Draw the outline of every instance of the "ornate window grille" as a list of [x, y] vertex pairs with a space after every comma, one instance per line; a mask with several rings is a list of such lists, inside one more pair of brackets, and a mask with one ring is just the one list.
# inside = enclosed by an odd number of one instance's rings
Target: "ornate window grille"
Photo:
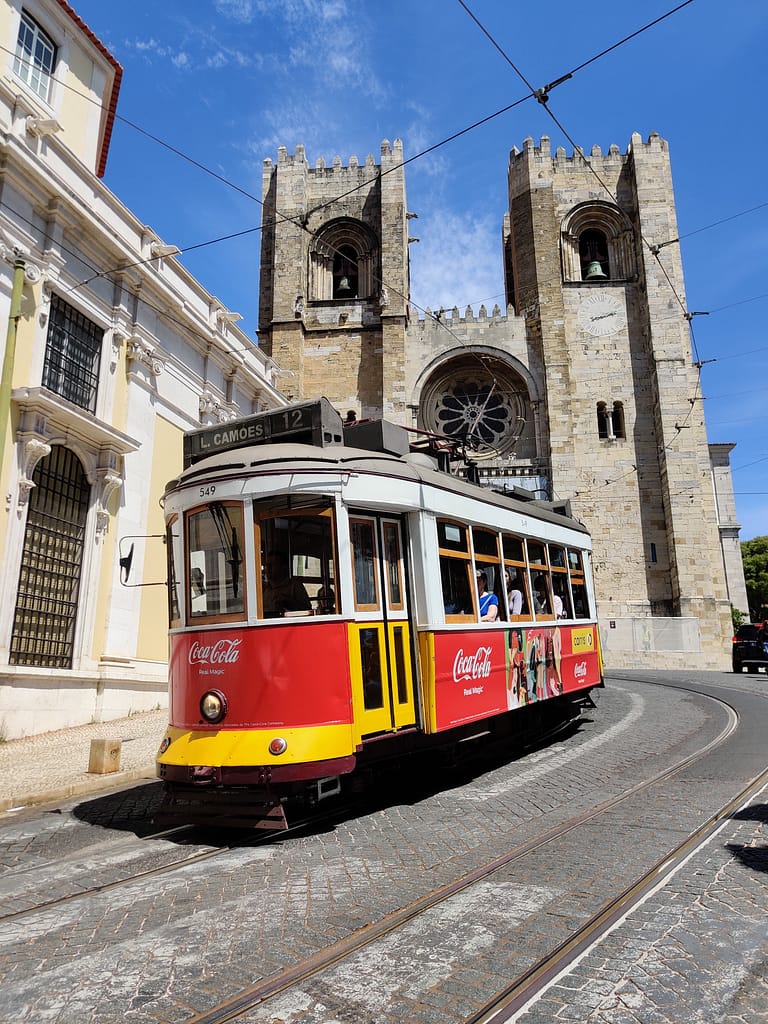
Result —
[[49, 455], [40, 461], [34, 471], [21, 563], [9, 659], [11, 665], [70, 669], [73, 661], [73, 645], [80, 587], [85, 529], [90, 496], [90, 487], [81, 464], [73, 452], [61, 446], [53, 446]]
[[52, 295], [42, 383], [44, 387], [91, 413], [95, 413], [97, 397], [103, 330], [57, 296]]

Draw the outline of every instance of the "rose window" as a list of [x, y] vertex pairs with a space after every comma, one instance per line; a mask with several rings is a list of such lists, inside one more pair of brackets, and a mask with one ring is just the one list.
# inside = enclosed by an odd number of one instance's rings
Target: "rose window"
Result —
[[475, 458], [493, 458], [513, 451], [526, 423], [527, 391], [518, 376], [508, 367], [500, 364], [479, 368], [474, 364], [468, 372], [454, 363], [438, 378], [431, 381], [422, 396], [421, 413], [426, 429], [462, 442]]

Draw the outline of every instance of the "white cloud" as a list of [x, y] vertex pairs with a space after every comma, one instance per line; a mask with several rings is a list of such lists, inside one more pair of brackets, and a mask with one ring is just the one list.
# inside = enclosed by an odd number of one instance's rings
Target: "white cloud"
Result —
[[180, 69], [185, 69], [189, 67], [190, 63], [190, 59], [188, 53], [184, 50], [164, 46], [153, 37], [147, 39], [139, 39], [127, 44], [133, 46], [137, 51], [143, 54], [148, 58], [153, 55], [170, 61], [175, 66]]
[[215, 0], [214, 6], [217, 12], [236, 21], [243, 22], [248, 22], [252, 19], [253, 13], [253, 3], [249, 0]]
[[347, 6], [344, 0], [326, 0], [321, 6], [321, 13], [323, 18], [327, 20], [341, 19], [347, 15]]

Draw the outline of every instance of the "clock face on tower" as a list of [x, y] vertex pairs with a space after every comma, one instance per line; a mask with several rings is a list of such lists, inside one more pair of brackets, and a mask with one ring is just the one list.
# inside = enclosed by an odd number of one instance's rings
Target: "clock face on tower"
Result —
[[603, 294], [593, 294], [584, 300], [579, 310], [578, 317], [579, 326], [585, 331], [594, 336], [598, 337], [611, 335], [622, 329], [627, 321], [624, 309], [619, 300], [612, 296]]

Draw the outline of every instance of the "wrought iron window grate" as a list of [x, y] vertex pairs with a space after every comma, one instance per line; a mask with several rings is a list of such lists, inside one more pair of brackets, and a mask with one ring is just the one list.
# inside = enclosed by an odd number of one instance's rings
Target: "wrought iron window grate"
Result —
[[52, 295], [42, 386], [94, 414], [96, 407], [101, 351], [104, 331], [59, 297]]
[[78, 458], [65, 447], [53, 446], [50, 454], [39, 463], [34, 472], [19, 579], [9, 661], [11, 665], [62, 668], [72, 668], [73, 644], [79, 596], [85, 528], [91, 489]]

